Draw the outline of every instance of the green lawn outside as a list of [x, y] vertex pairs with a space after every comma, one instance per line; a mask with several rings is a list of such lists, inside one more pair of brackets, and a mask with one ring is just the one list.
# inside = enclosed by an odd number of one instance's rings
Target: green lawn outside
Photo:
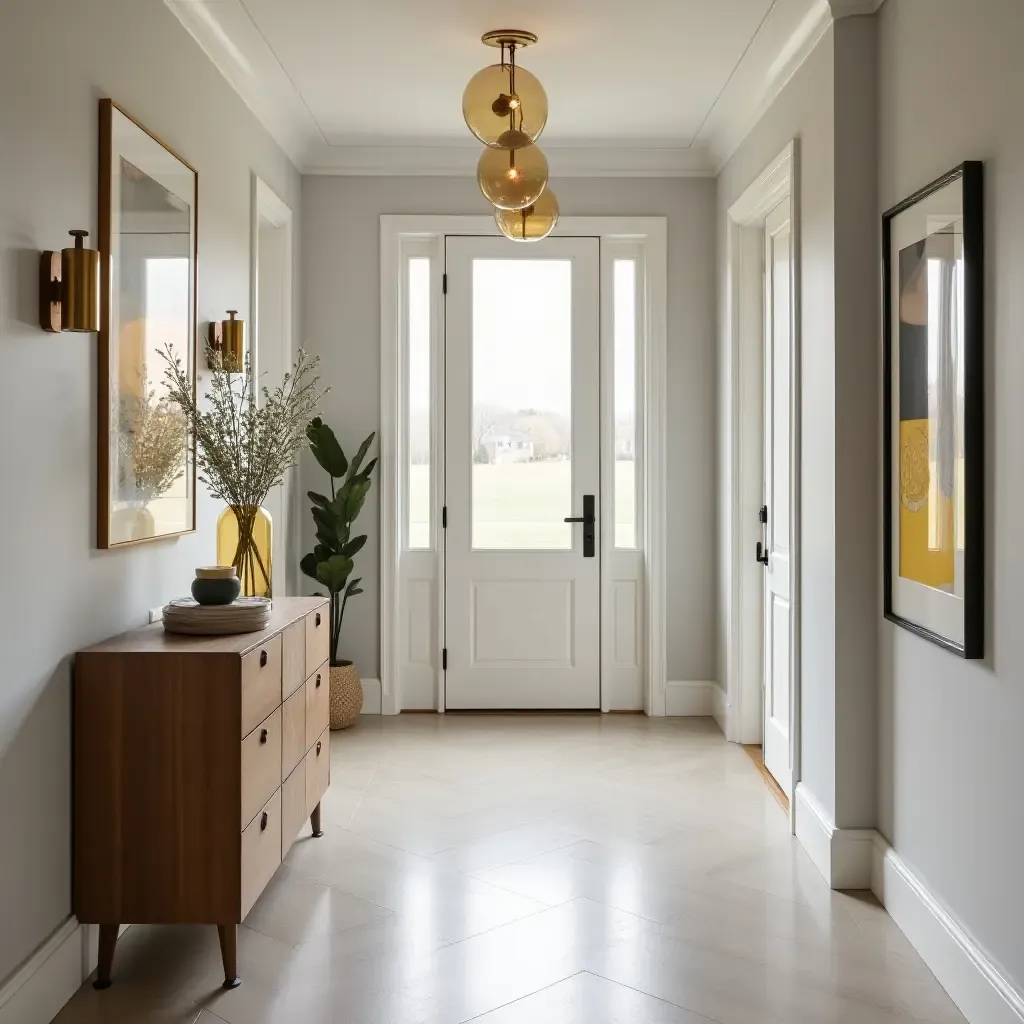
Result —
[[[571, 466], [569, 462], [545, 461], [502, 465], [478, 464], [473, 465], [474, 517], [473, 545], [478, 548], [527, 549], [564, 549], [571, 544], [571, 526], [562, 523], [564, 517], [582, 512], [571, 507]], [[634, 462], [617, 461], [615, 465], [616, 481], [615, 493], [616, 547], [634, 547]], [[426, 547], [428, 534], [429, 466], [415, 465], [410, 468], [410, 542], [412, 547]]]

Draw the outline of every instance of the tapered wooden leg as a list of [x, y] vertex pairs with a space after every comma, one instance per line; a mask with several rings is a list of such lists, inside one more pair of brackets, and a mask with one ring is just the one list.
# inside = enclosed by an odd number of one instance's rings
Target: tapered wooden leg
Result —
[[229, 925], [217, 925], [225, 977], [223, 984], [224, 989], [235, 989], [242, 983], [237, 974], [237, 927], [234, 923]]
[[324, 833], [321, 827], [321, 804], [318, 802], [310, 817], [310, 821], [313, 837], [320, 838]]
[[99, 929], [99, 943], [97, 977], [92, 987], [98, 990], [108, 989], [112, 984], [111, 977], [112, 966], [119, 929], [119, 924], [100, 924]]

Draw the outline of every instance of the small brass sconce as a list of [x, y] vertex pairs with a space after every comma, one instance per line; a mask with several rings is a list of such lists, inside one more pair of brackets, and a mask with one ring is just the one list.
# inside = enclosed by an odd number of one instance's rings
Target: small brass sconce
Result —
[[208, 368], [230, 372], [240, 372], [244, 369], [245, 322], [236, 319], [238, 310], [227, 310], [229, 320], [209, 323], [208, 339], [209, 349]]
[[60, 252], [43, 251], [40, 261], [40, 325], [46, 332], [57, 333], [62, 331], [81, 332], [95, 332], [100, 330], [100, 252], [84, 248], [84, 239], [90, 234], [84, 230], [71, 230], [69, 234], [75, 238], [75, 245]]

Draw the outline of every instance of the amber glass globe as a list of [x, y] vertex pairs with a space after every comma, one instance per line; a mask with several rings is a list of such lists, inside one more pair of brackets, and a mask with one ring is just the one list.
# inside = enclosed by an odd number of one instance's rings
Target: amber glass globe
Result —
[[467, 127], [487, 146], [500, 146], [500, 135], [511, 129], [521, 132], [533, 142], [537, 139], [545, 126], [548, 114], [548, 104], [545, 91], [536, 77], [524, 69], [506, 64], [497, 64], [482, 69], [468, 83], [463, 96], [463, 112]]
[[495, 218], [498, 227], [505, 236], [514, 241], [536, 241], [547, 237], [556, 225], [559, 214], [557, 198], [551, 188], [547, 188], [536, 202], [519, 211], [496, 209]]
[[544, 191], [548, 178], [548, 164], [545, 156], [539, 147], [520, 133], [509, 131], [498, 137], [506, 143], [513, 143], [499, 148], [486, 147], [480, 158], [477, 173], [478, 184], [484, 196], [497, 208], [507, 210], [519, 210], [536, 202]]

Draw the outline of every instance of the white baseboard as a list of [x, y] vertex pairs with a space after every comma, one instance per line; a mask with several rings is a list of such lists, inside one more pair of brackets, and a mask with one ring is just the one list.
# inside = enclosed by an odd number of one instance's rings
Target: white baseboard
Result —
[[1024, 1020], [1024, 992], [1017, 988], [956, 919], [948, 912], [882, 837], [877, 835], [873, 847], [872, 890], [964, 1015], [971, 1024], [1022, 1024]]
[[724, 687], [714, 682], [712, 692], [712, 716], [718, 725], [724, 735], [727, 735], [728, 715], [728, 700]]
[[75, 993], [94, 966], [88, 965], [83, 927], [73, 917], [66, 920], [0, 988], [0, 1024], [49, 1024], [65, 1004]]
[[717, 693], [721, 689], [715, 681], [668, 681], [666, 685], [666, 699], [665, 714], [670, 717], [710, 717], [714, 715], [718, 700]]
[[813, 862], [832, 889], [871, 889], [874, 844], [877, 834], [873, 829], [840, 829], [832, 821], [813, 795], [803, 783], [797, 783], [795, 801], [796, 835]]
[[381, 712], [381, 681], [378, 679], [362, 679], [362, 684], [364, 696], [363, 706], [361, 714], [372, 714], [379, 715]]

